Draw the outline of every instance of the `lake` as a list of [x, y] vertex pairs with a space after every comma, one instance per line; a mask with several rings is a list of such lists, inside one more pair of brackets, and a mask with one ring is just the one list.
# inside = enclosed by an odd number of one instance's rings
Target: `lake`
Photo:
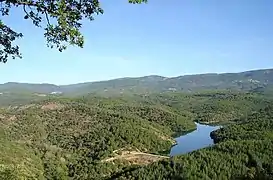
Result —
[[197, 129], [196, 130], [189, 133], [181, 136], [177, 138], [175, 138], [177, 142], [177, 144], [171, 148], [170, 155], [170, 156], [174, 156], [183, 154], [188, 153], [192, 151], [207, 147], [214, 144], [212, 138], [211, 140], [210, 134], [211, 132], [220, 128], [222, 126], [213, 126], [196, 123], [195, 124], [197, 125]]

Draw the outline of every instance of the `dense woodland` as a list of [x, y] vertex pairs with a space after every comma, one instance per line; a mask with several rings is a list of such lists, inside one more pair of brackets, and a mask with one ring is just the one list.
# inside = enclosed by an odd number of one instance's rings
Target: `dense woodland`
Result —
[[[260, 93], [249, 93], [225, 91], [193, 93], [165, 93], [145, 95], [124, 95], [112, 97], [101, 97], [92, 95], [76, 98], [55, 97], [43, 99], [34, 99], [26, 101], [20, 105], [4, 106], [0, 109], [0, 179], [254, 179], [259, 177], [263, 179], [272, 179], [273, 169], [272, 165], [273, 155], [273, 125], [272, 121], [273, 111], [273, 100]], [[175, 143], [174, 137], [195, 129], [194, 121], [210, 124], [224, 124], [225, 127], [210, 134], [217, 144], [212, 147], [203, 149], [187, 154], [144, 165], [140, 163], [134, 163], [124, 160], [116, 160], [112, 162], [102, 161], [115, 156], [115, 150], [127, 150], [167, 156], [171, 147]]]
[[148, 166], [139, 168], [135, 170], [127, 172], [119, 176], [119, 179], [199, 179], [273, 179], [273, 112], [273, 106], [270, 105], [243, 118], [239, 124], [232, 124], [211, 133], [212, 138], [216, 140], [217, 144], [215, 146], [195, 151], [186, 155], [178, 156], [170, 160], [166, 160], [155, 163]]

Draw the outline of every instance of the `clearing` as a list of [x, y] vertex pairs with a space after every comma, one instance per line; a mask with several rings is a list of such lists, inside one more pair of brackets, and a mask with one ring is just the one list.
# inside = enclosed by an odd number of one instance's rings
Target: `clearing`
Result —
[[121, 154], [117, 154], [113, 157], [112, 157], [102, 160], [102, 162], [112, 162], [115, 160], [124, 160], [130, 163], [131, 164], [146, 165], [160, 160], [169, 158], [168, 156], [164, 156], [152, 154], [140, 152], [138, 151], [123, 151], [119, 153]]

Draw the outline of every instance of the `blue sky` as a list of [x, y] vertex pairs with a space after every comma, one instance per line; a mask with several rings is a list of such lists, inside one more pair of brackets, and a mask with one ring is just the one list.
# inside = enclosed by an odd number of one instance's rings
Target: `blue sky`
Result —
[[85, 22], [82, 31], [86, 38], [84, 48], [69, 47], [65, 52], [60, 53], [56, 50], [47, 48], [43, 35], [43, 30], [33, 26], [30, 21], [24, 20], [20, 10], [13, 10], [10, 16], [4, 19], [7, 24], [11, 25], [14, 29], [23, 33], [24, 37], [19, 42], [23, 55], [23, 59], [10, 60], [7, 64], [0, 64], [1, 77], [0, 83], [15, 81], [21, 82], [67, 84], [90, 81], [104, 80], [123, 77], [134, 77], [155, 74], [165, 76], [175, 76], [189, 74], [215, 72], [236, 72], [255, 69], [273, 67], [273, 0], [267, 0], [168, 0], [149, 0], [149, 4], [137, 5], [128, 4], [126, 0], [102, 0], [102, 7], [106, 10], [104, 14], [99, 16], [92, 22]]

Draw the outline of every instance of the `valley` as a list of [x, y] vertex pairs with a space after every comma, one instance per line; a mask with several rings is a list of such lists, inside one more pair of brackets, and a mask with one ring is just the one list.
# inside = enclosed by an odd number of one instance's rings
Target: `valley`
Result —
[[[65, 95], [35, 96], [30, 92], [16, 92], [17, 96], [0, 96], [1, 103], [0, 114], [0, 179], [6, 180], [13, 179], [150, 179], [253, 179], [261, 178], [266, 179], [273, 179], [273, 148], [273, 123], [273, 100], [268, 87], [266, 91], [251, 89], [230, 90], [224, 89], [206, 89], [190, 92], [157, 92], [149, 93], [140, 91], [126, 94], [109, 94], [85, 93], [71, 96]], [[272, 83], [268, 76], [263, 76], [264, 80], [259, 79], [260, 82]], [[259, 75], [266, 75], [272, 71], [257, 71]], [[180, 141], [178, 136], [194, 138]], [[176, 152], [172, 156], [172, 149], [178, 144]], [[211, 143], [210, 137], [214, 140], [215, 146]], [[150, 84], [155, 83], [153, 77]], [[135, 82], [131, 81], [126, 79], [130, 84]], [[193, 134], [200, 131], [202, 134]], [[207, 128], [202, 130], [203, 126]]]
[[0, 180], [273, 180], [273, 25], [273, 1], [247, 1], [206, 1], [176, 0], [172, 1], [132, 0], [119, 1], [109, 0], [0, 0], [0, 61], [1, 65], [0, 90]]

